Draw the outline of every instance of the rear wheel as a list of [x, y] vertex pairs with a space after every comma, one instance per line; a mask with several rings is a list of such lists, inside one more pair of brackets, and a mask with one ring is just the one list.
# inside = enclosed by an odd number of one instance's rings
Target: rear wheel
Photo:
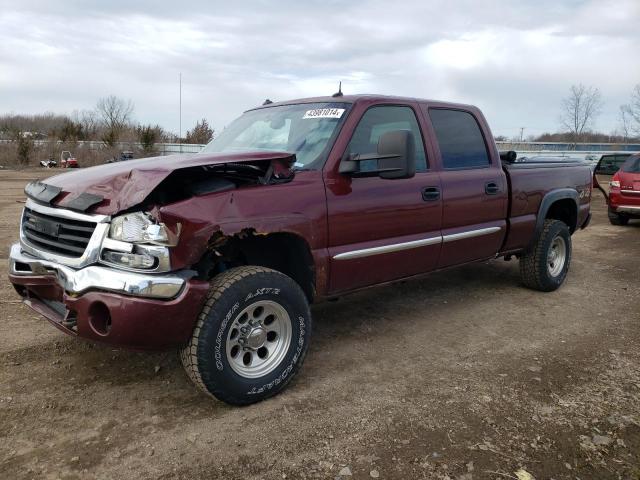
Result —
[[610, 206], [608, 209], [608, 216], [609, 220], [612, 225], [621, 226], [627, 225], [629, 221], [629, 217], [623, 214], [618, 213], [614, 211]]
[[571, 235], [568, 227], [563, 221], [549, 219], [544, 222], [542, 231], [532, 248], [520, 258], [520, 273], [523, 283], [530, 288], [547, 292], [555, 290], [561, 286], [567, 276], [571, 258]]
[[227, 403], [235, 405], [245, 405], [259, 401], [274, 395], [285, 388], [301, 366], [308, 347], [311, 331], [311, 317], [306, 297], [297, 283], [282, 273], [262, 267], [239, 267], [227, 271], [214, 278], [206, 301], [191, 339], [181, 351], [181, 359], [187, 373], [194, 383], [204, 391]]

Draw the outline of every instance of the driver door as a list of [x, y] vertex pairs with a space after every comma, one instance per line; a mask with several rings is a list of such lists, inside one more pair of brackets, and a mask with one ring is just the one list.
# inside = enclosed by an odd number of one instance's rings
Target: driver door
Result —
[[[434, 269], [437, 264], [441, 246], [440, 233], [442, 210], [439, 174], [430, 169], [420, 125], [413, 105], [375, 105], [366, 110], [354, 130], [346, 151], [350, 153], [367, 154], [376, 153], [379, 137], [389, 131], [410, 130], [416, 143], [416, 174], [412, 178], [398, 179], [383, 179], [377, 176], [355, 178], [347, 175], [340, 175], [327, 181], [327, 196], [330, 269], [329, 292], [333, 294], [423, 273]], [[375, 160], [361, 162], [360, 171], [375, 170]]]

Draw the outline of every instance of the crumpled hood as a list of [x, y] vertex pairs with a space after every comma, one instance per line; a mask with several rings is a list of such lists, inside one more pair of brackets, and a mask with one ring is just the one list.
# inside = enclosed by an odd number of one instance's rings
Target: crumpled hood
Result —
[[281, 160], [289, 167], [296, 157], [288, 152], [271, 152], [257, 151], [253, 152], [162, 156], [118, 162], [73, 171], [48, 178], [42, 182], [30, 183], [25, 189], [27, 195], [41, 202], [81, 211], [92, 209], [94, 213], [111, 215], [141, 203], [163, 180], [176, 170], [234, 163], [242, 163]]

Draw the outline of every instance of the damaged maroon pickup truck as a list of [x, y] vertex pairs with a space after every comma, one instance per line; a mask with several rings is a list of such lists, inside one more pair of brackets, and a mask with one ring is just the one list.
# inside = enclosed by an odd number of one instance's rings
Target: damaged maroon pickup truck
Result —
[[202, 390], [232, 405], [250, 404], [278, 393], [291, 381], [303, 362], [312, 330], [309, 304], [368, 287], [469, 263], [500, 257], [519, 257], [522, 283], [541, 292], [557, 289], [567, 276], [571, 257], [571, 234], [589, 224], [592, 178], [589, 166], [573, 163], [514, 163], [514, 151], [500, 155], [481, 111], [471, 106], [407, 98], [365, 95], [312, 98], [265, 105], [245, 112], [197, 155], [149, 158], [88, 168], [28, 184], [19, 240], [11, 249], [9, 278], [26, 303], [67, 334], [134, 349], [178, 348], [187, 373]]

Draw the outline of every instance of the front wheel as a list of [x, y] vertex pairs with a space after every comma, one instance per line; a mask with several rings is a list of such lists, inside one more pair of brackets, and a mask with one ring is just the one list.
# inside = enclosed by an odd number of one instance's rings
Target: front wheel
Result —
[[629, 220], [629, 217], [623, 214], [618, 213], [613, 210], [609, 206], [608, 211], [608, 216], [609, 220], [612, 225], [620, 226], [624, 226], [628, 224]]
[[555, 290], [561, 286], [565, 279], [570, 265], [572, 248], [569, 228], [563, 221], [549, 219], [544, 222], [542, 231], [531, 249], [520, 257], [520, 276], [526, 287], [547, 292]]
[[267, 268], [249, 266], [231, 269], [213, 278], [207, 299], [198, 320], [191, 339], [181, 350], [181, 359], [187, 373], [194, 383], [204, 391], [229, 404], [244, 405], [254, 403], [274, 395], [285, 388], [303, 363], [311, 335], [311, 315], [306, 297], [297, 283], [286, 275]]

